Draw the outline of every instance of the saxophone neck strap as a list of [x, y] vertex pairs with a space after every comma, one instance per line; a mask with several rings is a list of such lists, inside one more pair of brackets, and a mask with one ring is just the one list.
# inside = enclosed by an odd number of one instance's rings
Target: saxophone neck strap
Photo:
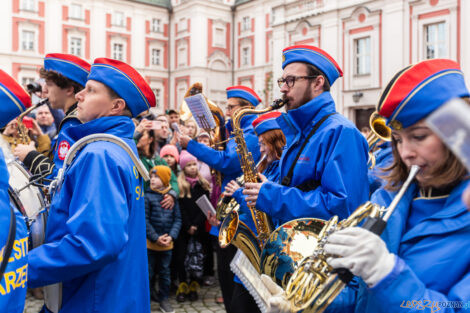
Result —
[[326, 115], [315, 124], [307, 136], [297, 154], [294, 160], [291, 165], [287, 174], [282, 180], [281, 184], [285, 186], [289, 186], [291, 182], [293, 176], [293, 172], [296, 164], [300, 156], [310, 139], [316, 132], [325, 121], [331, 116], [338, 113], [334, 112], [327, 115]]
[[148, 171], [137, 156], [134, 153], [127, 143], [120, 138], [116, 136], [108, 134], [93, 134], [82, 138], [72, 145], [72, 146], [68, 152], [66, 157], [64, 161], [64, 174], [66, 169], [72, 162], [78, 152], [84, 147], [88, 144], [94, 142], [99, 141], [103, 141], [110, 142], [116, 144], [126, 151], [132, 160], [138, 171], [145, 181], [149, 181], [150, 179]]

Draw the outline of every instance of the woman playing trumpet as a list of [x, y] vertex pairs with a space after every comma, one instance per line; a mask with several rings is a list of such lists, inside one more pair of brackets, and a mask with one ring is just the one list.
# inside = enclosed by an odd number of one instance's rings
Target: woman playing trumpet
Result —
[[[426, 124], [423, 119], [447, 101], [455, 97], [468, 98], [470, 94], [466, 86], [459, 65], [452, 60], [437, 59], [424, 61], [405, 68], [396, 74], [383, 93], [377, 111], [387, 119], [387, 123], [392, 129], [392, 146], [394, 158], [387, 180], [388, 184], [373, 194], [372, 201], [386, 207], [390, 204], [398, 189], [403, 183], [412, 165], [418, 165], [421, 169], [412, 185], [408, 189], [391, 216], [381, 237], [359, 227], [346, 228], [330, 235], [324, 248], [325, 253], [334, 256], [326, 259], [333, 268], [346, 268], [359, 278], [359, 290], [346, 289], [328, 308], [326, 312], [359, 312], [363, 313], [406, 312], [430, 308], [429, 312], [458, 312], [470, 298], [470, 250], [465, 248], [470, 244], [470, 213], [466, 210], [461, 198], [462, 193], [468, 182], [468, 173], [461, 163]], [[278, 298], [273, 301], [271, 312], [288, 310], [286, 303]]]

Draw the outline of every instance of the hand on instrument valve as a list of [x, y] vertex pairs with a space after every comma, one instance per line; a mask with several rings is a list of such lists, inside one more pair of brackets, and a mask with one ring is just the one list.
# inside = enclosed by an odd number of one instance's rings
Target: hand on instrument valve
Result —
[[175, 203], [175, 199], [171, 195], [167, 194], [165, 194], [162, 201], [160, 203], [163, 209], [169, 210], [173, 209]]
[[230, 197], [241, 187], [235, 180], [231, 180], [225, 187], [225, 190], [224, 195]]
[[17, 145], [13, 152], [13, 153], [19, 160], [23, 162], [29, 152], [36, 150], [34, 141], [31, 141], [28, 145], [20, 144]]
[[243, 192], [243, 194], [248, 196], [245, 199], [248, 205], [251, 206], [255, 206], [258, 198], [259, 192], [262, 186], [267, 180], [267, 179], [264, 175], [259, 173], [258, 176], [261, 182], [259, 183], [247, 183], [245, 184], [245, 188]]
[[271, 294], [271, 296], [268, 301], [268, 307], [266, 313], [290, 313], [290, 303], [286, 300], [284, 290], [273, 281], [268, 275], [262, 274], [261, 279], [264, 284]]
[[326, 260], [334, 269], [343, 268], [349, 269], [355, 276], [361, 277], [366, 284], [370, 287], [374, 286], [390, 273], [395, 265], [396, 257], [394, 254], [390, 253], [384, 241], [377, 235], [365, 229], [358, 227], [349, 227], [333, 233], [327, 238], [327, 242], [324, 247], [324, 253], [339, 256], [337, 257], [330, 257]]

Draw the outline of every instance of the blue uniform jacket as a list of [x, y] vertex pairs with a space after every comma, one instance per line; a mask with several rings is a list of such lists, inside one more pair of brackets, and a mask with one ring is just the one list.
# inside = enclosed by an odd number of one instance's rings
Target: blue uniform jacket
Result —
[[386, 142], [380, 145], [378, 150], [373, 153], [376, 160], [376, 164], [374, 168], [368, 170], [369, 190], [370, 194], [372, 194], [378, 189], [385, 186], [386, 182], [381, 176], [385, 175], [383, 169], [389, 167], [393, 161], [393, 157], [392, 148], [390, 142]]
[[[233, 138], [227, 142], [225, 150], [221, 151], [217, 151], [194, 140], [190, 141], [187, 146], [187, 151], [193, 155], [198, 159], [223, 174], [222, 189], [223, 191], [228, 182], [238, 177], [243, 174], [242, 171], [236, 149], [236, 144], [231, 133], [229, 138]], [[241, 121], [241, 125], [248, 151], [251, 152], [255, 163], [259, 161], [260, 155], [258, 140], [252, 125], [253, 120], [258, 116], [253, 114], [244, 116]], [[231, 127], [231, 121], [229, 121], [226, 126], [230, 131]]]
[[[329, 117], [309, 140], [295, 166], [290, 186], [283, 186], [276, 182], [267, 182], [263, 184], [255, 207], [283, 223], [293, 219], [304, 217], [311, 217], [327, 219], [334, 215], [338, 215], [340, 219], [344, 219], [361, 204], [369, 199], [369, 188], [367, 182], [367, 144], [365, 139], [351, 122], [338, 113]], [[300, 107], [278, 117], [277, 121], [286, 137], [286, 146], [280, 161], [280, 183], [287, 174], [303, 142], [315, 124], [326, 115], [336, 112], [334, 102], [329, 92], [325, 92]], [[321, 185], [314, 190], [305, 192], [293, 187], [310, 180], [320, 181]]]
[[[28, 237], [27, 230], [24, 218], [19, 211], [15, 208], [16, 222], [16, 234], [13, 247], [8, 264], [5, 270], [4, 275], [0, 282], [0, 311], [11, 313], [23, 313], [27, 287], [27, 267]], [[0, 242], [0, 264], [3, 260], [3, 256], [8, 234], [10, 222], [10, 203], [8, 194], [9, 178], [9, 174], [4, 159], [3, 153], [0, 148]]]
[[[67, 171], [62, 185], [53, 199], [46, 232], [46, 243], [29, 253], [29, 270], [28, 277], [31, 288], [59, 282], [63, 282], [63, 299], [61, 312], [150, 312], [146, 247], [146, 233], [144, 199], [142, 189], [143, 182], [128, 154], [116, 144], [102, 141], [88, 144], [80, 151]], [[134, 125], [129, 117], [103, 117], [81, 125], [70, 127], [69, 134], [74, 141], [91, 134], [104, 133], [115, 135], [121, 138], [138, 154], [133, 139]]]
[[[395, 266], [390, 274], [372, 288], [368, 289], [362, 281], [355, 304], [354, 297], [345, 295], [351, 294], [351, 290], [345, 290], [340, 298], [331, 305], [327, 312], [383, 313], [396, 312], [438, 312], [442, 313], [465, 312], [465, 308], [449, 308], [444, 306], [452, 305], [451, 300], [470, 307], [470, 248], [470, 215], [461, 200], [461, 194], [468, 182], [464, 182], [454, 188], [441, 209], [433, 210], [434, 214], [430, 214], [407, 231], [406, 227], [412, 201], [417, 194], [416, 185], [412, 185], [407, 191], [392, 215], [384, 232], [381, 237], [387, 245], [389, 251], [397, 255]], [[380, 188], [372, 197], [372, 201], [386, 206], [390, 204], [395, 194]]]

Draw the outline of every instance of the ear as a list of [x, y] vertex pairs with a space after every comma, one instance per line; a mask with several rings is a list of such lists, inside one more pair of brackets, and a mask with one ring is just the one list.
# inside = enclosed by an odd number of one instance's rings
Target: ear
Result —
[[313, 90], [314, 91], [323, 91], [323, 87], [325, 83], [325, 77], [323, 75], [319, 75], [314, 79]]
[[117, 98], [112, 100], [112, 106], [110, 111], [110, 115], [115, 116], [123, 115], [122, 114], [126, 107], [126, 103], [124, 99], [120, 98]]
[[74, 97], [75, 99], [75, 95], [74, 88], [73, 86], [70, 86], [65, 88], [66, 94], [69, 97]]

